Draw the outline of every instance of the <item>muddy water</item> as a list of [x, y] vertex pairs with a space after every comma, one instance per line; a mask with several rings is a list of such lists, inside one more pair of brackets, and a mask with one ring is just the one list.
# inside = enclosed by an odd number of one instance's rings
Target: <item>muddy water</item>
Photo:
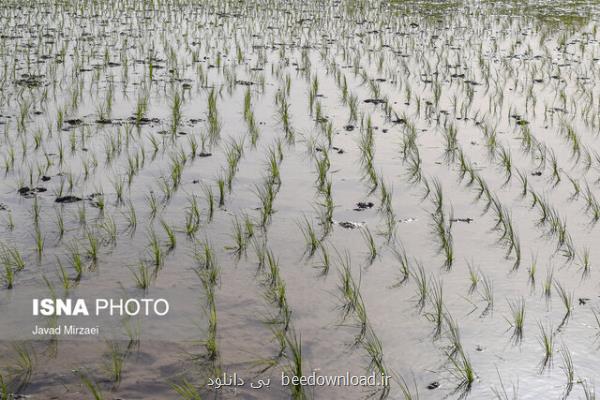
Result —
[[[0, 8], [2, 69], [0, 147], [5, 173], [0, 185], [2, 255], [18, 248], [25, 265], [19, 269], [4, 256], [0, 297], [0, 370], [10, 390], [36, 398], [92, 398], [77, 372], [85, 372], [108, 398], [171, 399], [178, 396], [172, 386], [187, 380], [208, 398], [289, 398], [290, 389], [279, 384], [282, 372], [289, 373], [290, 347], [283, 354], [268, 320], [277, 314], [251, 242], [265, 243], [277, 258], [291, 316], [289, 330], [301, 338], [304, 375], [370, 374], [371, 357], [355, 339], [359, 331], [352, 316], [342, 319], [341, 259], [347, 254], [372, 330], [381, 343], [383, 361], [392, 376], [389, 398], [402, 398], [401, 379], [422, 398], [513, 398], [585, 398], [583, 381], [591, 387], [598, 377], [597, 294], [594, 197], [598, 197], [598, 102], [595, 83], [598, 70], [597, 14], [593, 6], [567, 2], [525, 6], [479, 3], [450, 8], [428, 3], [205, 3], [168, 2], [157, 4], [91, 2], [75, 6], [10, 2]], [[137, 343], [126, 352], [120, 384], [110, 380], [108, 342], [129, 346], [123, 318], [83, 319], [84, 323], [102, 325], [101, 335], [84, 338], [35, 339], [29, 332], [39, 320], [31, 317], [30, 299], [53, 296], [62, 298], [163, 297], [172, 304], [168, 317], [143, 319]], [[329, 273], [322, 274], [319, 249], [311, 258], [301, 228], [305, 216], [320, 234], [323, 195], [318, 192], [316, 163], [327, 150], [333, 203], [332, 231], [321, 240], [331, 259]], [[217, 320], [218, 357], [211, 361], [204, 357], [208, 326], [207, 290], [198, 277], [194, 249], [206, 241], [213, 246], [221, 275], [213, 289]], [[446, 322], [436, 336], [432, 284], [443, 286], [443, 312], [457, 323], [463, 350], [475, 373], [474, 381], [462, 386]], [[508, 214], [521, 249], [520, 257], [500, 241], [502, 224], [468, 177], [461, 179], [460, 151]], [[280, 181], [270, 222], [261, 229], [258, 190], [268, 173], [268, 149], [279, 141], [281, 150]], [[211, 222], [203, 185], [212, 188], [218, 204], [218, 178], [225, 176], [232, 139], [244, 147], [223, 207], [216, 204]], [[433, 221], [435, 180], [443, 187], [443, 213], [452, 235], [453, 263], [446, 268]], [[165, 257], [147, 291], [137, 288], [133, 273], [140, 261], [152, 265], [149, 242], [153, 230]], [[209, 131], [208, 101], [212, 88], [216, 92], [220, 137], [205, 144], [210, 157], [192, 157], [191, 137], [200, 144]], [[371, 387], [307, 387], [306, 396], [330, 399], [359, 399], [373, 394]], [[271, 378], [270, 388], [230, 387], [210, 390], [206, 383], [217, 371], [237, 374], [247, 382]], [[234, 255], [234, 219], [247, 215], [257, 225], [245, 251]], [[59, 262], [71, 278], [76, 276], [68, 254], [77, 242], [85, 265], [81, 279], [66, 291], [59, 276]], [[379, 183], [373, 190], [360, 148], [370, 118], [373, 129], [373, 167]], [[566, 225], [566, 243], [557, 248], [557, 234], [540, 222], [540, 200], [558, 213], [558, 227]], [[402, 149], [414, 131], [420, 159], [421, 181], [409, 180], [410, 163]], [[390, 192], [395, 234], [387, 238], [381, 190], [383, 182]], [[244, 114], [244, 97], [248, 89], [259, 135], [253, 147]], [[540, 323], [554, 334], [553, 358], [543, 370], [544, 350], [540, 342]], [[294, 140], [287, 140], [276, 97], [286, 92]], [[184, 233], [193, 195], [198, 199], [201, 224], [194, 236]], [[18, 388], [23, 372], [16, 349], [26, 347], [34, 360], [30, 378]], [[510, 303], [523, 299], [525, 306], [523, 333], [516, 337]], [[125, 179], [136, 154], [143, 158], [119, 202], [114, 181]], [[422, 264], [430, 289], [421, 308], [415, 274]], [[412, 273], [405, 283], [395, 251], [404, 248]], [[180, 122], [171, 134], [175, 93], [183, 99]], [[343, 101], [343, 80], [356, 100], [357, 118], [352, 121], [349, 101]], [[90, 260], [88, 231], [98, 233], [98, 261]], [[148, 105], [140, 124], [133, 117], [139, 99], [147, 93]], [[161, 220], [173, 227], [178, 243], [170, 251]], [[364, 236], [367, 227], [373, 235], [378, 254], [371, 260]], [[173, 184], [172, 165], [185, 156], [179, 185]], [[457, 142], [448, 151], [443, 133], [456, 126]], [[501, 148], [511, 152], [510, 180], [502, 165]], [[572, 296], [568, 317], [558, 291], [561, 286]], [[76, 195], [84, 200], [61, 205], [54, 200], [61, 195]], [[484, 276], [493, 288], [493, 307], [485, 300]], [[137, 227], [130, 226], [127, 218], [129, 201], [136, 210]], [[149, 199], [154, 195], [161, 205], [153, 218]], [[333, 134], [331, 150], [323, 130], [330, 122]], [[572, 357], [574, 377], [566, 375], [567, 353]], [[44, 239], [43, 252], [36, 251], [36, 230]], [[469, 265], [480, 278], [472, 291]], [[530, 149], [523, 145], [525, 128], [532, 134]], [[373, 207], [357, 212], [357, 202], [373, 202]], [[64, 232], [61, 238], [56, 213], [64, 216]], [[544, 281], [551, 270], [549, 296], [544, 294]], [[20, 194], [24, 186], [47, 191]], [[104, 210], [99, 209], [96, 193], [103, 194]], [[525, 196], [518, 171], [527, 179]], [[117, 224], [114, 238], [110, 233], [110, 220]], [[163, 182], [172, 193], [166, 202]]]

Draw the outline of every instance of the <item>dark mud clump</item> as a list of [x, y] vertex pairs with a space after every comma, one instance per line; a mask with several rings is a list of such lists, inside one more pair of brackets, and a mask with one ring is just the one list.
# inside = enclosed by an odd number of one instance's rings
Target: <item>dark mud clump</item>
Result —
[[359, 228], [363, 226], [363, 223], [359, 223], [350, 221], [338, 221], [340, 222], [332, 221], [345, 229], [355, 229]]
[[365, 99], [364, 102], [365, 103], [377, 105], [380, 104], [385, 104], [386, 102], [386, 100], [382, 99]]
[[39, 87], [43, 85], [43, 75], [23, 74], [20, 79], [16, 81], [16, 84], [30, 88], [35, 88]]
[[32, 197], [36, 194], [38, 193], [42, 193], [47, 191], [47, 189], [43, 187], [39, 187], [31, 188], [26, 186], [24, 187], [19, 188], [17, 192], [22, 196], [25, 197]]
[[160, 123], [160, 119], [158, 118], [151, 118], [143, 117], [138, 120], [136, 117], [130, 117], [129, 119], [130, 121], [134, 121], [141, 125], [147, 125], [153, 123]]
[[69, 119], [65, 120], [65, 123], [71, 126], [78, 126], [82, 124], [84, 122], [80, 119]]
[[459, 222], [470, 223], [474, 221], [474, 219], [467, 217], [469, 218], [453, 218], [452, 217], [451, 222]]
[[56, 198], [55, 201], [56, 203], [60, 203], [62, 204], [67, 203], [71, 203], [78, 202], [82, 200], [82, 198], [76, 196], [70, 195], [66, 195], [68, 196], [61, 196]]
[[372, 202], [359, 202], [356, 204], [356, 208], [355, 206], [354, 211], [364, 211], [364, 210], [372, 208], [374, 205], [374, 203]]
[[250, 86], [254, 85], [254, 82], [242, 80], [236, 80], [235, 82], [237, 85]]

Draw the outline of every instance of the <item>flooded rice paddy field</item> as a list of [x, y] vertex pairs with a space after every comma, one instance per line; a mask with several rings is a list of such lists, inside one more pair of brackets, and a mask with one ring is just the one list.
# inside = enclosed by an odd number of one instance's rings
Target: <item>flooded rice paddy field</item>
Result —
[[[598, 228], [600, 217], [600, 128], [598, 10], [588, 2], [515, 3], [475, 2], [460, 4], [422, 2], [136, 1], [32, 2], [4, 1], [0, 7], [0, 218], [1, 308], [0, 398], [65, 399], [281, 398], [506, 399], [593, 399], [599, 359]], [[126, 318], [91, 340], [53, 336], [36, 340], [29, 331], [31, 297], [115, 297], [125, 293], [128, 297], [169, 298], [172, 306], [168, 322], [148, 327]], [[280, 378], [313, 374], [390, 375], [389, 386], [280, 386]], [[209, 378], [235, 373], [247, 381], [272, 378], [270, 388], [208, 387]]]

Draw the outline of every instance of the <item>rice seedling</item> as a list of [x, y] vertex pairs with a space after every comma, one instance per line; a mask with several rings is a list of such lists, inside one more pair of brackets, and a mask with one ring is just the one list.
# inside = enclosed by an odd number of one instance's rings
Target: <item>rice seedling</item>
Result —
[[551, 268], [547, 270], [546, 277], [543, 283], [542, 287], [544, 296], [548, 299], [551, 295], [551, 290], [553, 285], [554, 279], [554, 272], [552, 268]]
[[224, 207], [225, 203], [225, 179], [221, 178], [220, 177], [217, 181], [218, 188], [219, 192], [219, 207]]
[[479, 272], [475, 270], [474, 266], [469, 262], [467, 262], [469, 274], [469, 279], [470, 283], [469, 290], [469, 294], [471, 294], [476, 290], [481, 279]]
[[511, 312], [512, 320], [507, 320], [513, 329], [512, 340], [516, 343], [520, 343], [523, 338], [523, 333], [525, 317], [525, 300], [522, 298], [515, 300], [508, 300], [509, 307]]
[[132, 268], [131, 269], [135, 282], [137, 287], [146, 291], [147, 291], [153, 279], [153, 274], [149, 267], [146, 264], [146, 263], [140, 260], [138, 264], [137, 270]]
[[[214, 194], [210, 186], [204, 185], [203, 186], [203, 192], [204, 192], [207, 203], [207, 221], [208, 223], [212, 222], [214, 215], [214, 211], [215, 207], [214, 206], [215, 202], [214, 199]], [[221, 207], [224, 203], [224, 198], [223, 200], [223, 204], [220, 204]]]
[[589, 248], [584, 248], [581, 255], [579, 255], [579, 265], [583, 272], [582, 273], [584, 277], [588, 275], [590, 271], [591, 264], [590, 261], [590, 257]]
[[442, 282], [435, 279], [431, 279], [429, 286], [429, 299], [432, 311], [425, 314], [425, 317], [435, 324], [433, 336], [434, 340], [439, 338], [442, 332], [442, 326], [444, 319], [444, 311], [443, 288]]
[[137, 214], [134, 203], [130, 201], [129, 200], [127, 207], [127, 212], [124, 214], [128, 224], [129, 228], [134, 232], [136, 227], [137, 227]]
[[80, 371], [75, 371], [75, 373], [92, 396], [94, 400], [103, 400], [104, 397], [100, 388], [97, 383], [92, 380], [88, 375]]
[[465, 393], [469, 392], [476, 378], [476, 375], [472, 365], [470, 359], [463, 349], [458, 352], [457, 357], [449, 357], [450, 365], [449, 371], [458, 383], [455, 389], [455, 392]]
[[402, 247], [399, 249], [393, 248], [393, 252], [394, 256], [399, 264], [400, 277], [396, 283], [391, 287], [397, 287], [401, 286], [407, 282], [409, 278], [411, 273], [410, 266], [407, 253], [405, 249]]
[[164, 259], [163, 253], [156, 232], [151, 228], [147, 235], [147, 238], [149, 242], [148, 246], [150, 254], [150, 257], [152, 261], [154, 266], [157, 267], [162, 266]]
[[297, 222], [298, 226], [301, 231], [306, 243], [306, 247], [309, 257], [312, 257], [316, 251], [320, 246], [321, 242], [317, 236], [315, 229], [313, 225], [305, 215], [303, 222]]
[[361, 234], [368, 248], [368, 259], [371, 264], [374, 261], [378, 254], [377, 244], [376, 244], [374, 239], [368, 227], [366, 227], [361, 229]]
[[168, 243], [167, 248], [170, 251], [174, 249], [175, 249], [176, 245], [177, 242], [175, 233], [173, 229], [166, 221], [162, 220], [161, 221], [161, 225], [163, 228], [166, 234], [168, 239]]
[[36, 359], [32, 349], [26, 343], [18, 343], [13, 346], [16, 355], [9, 369], [9, 373], [11, 376], [15, 386], [15, 392], [19, 392], [24, 389], [30, 384]]
[[418, 297], [417, 306], [421, 311], [424, 306], [429, 293], [429, 287], [428, 282], [425, 271], [423, 265], [419, 261], [415, 261], [416, 266], [411, 270], [411, 274], [417, 286], [417, 293]]
[[97, 263], [99, 254], [99, 242], [96, 230], [89, 228], [91, 229], [86, 229], [85, 234], [88, 245], [87, 250], [87, 255], [94, 265]]
[[35, 243], [35, 247], [38, 258], [41, 258], [45, 245], [45, 235], [41, 232], [41, 228], [37, 225], [35, 229], [33, 235]]
[[239, 256], [245, 253], [247, 246], [247, 236], [244, 230], [244, 226], [242, 224], [239, 220], [236, 215], [233, 220], [233, 231], [231, 235], [230, 235], [234, 242], [234, 244], [225, 248], [232, 251]]
[[408, 383], [402, 376], [397, 374], [393, 374], [394, 379], [398, 385], [400, 392], [402, 395], [403, 400], [417, 400], [420, 398], [417, 384], [416, 379], [413, 379], [414, 390], [410, 388]]
[[571, 315], [573, 307], [573, 293], [566, 290], [559, 281], [555, 279], [554, 282], [554, 287], [565, 309], [565, 313], [563, 317], [562, 321], [558, 328], [559, 329], [565, 324]]
[[518, 393], [519, 391], [518, 380], [516, 386], [514, 383], [512, 386], [512, 394], [509, 395], [509, 392], [504, 383], [501, 376], [499, 371], [497, 371], [500, 384], [500, 388], [492, 387], [492, 391], [494, 395], [497, 400], [516, 400], [520, 397]]
[[483, 316], [488, 314], [489, 312], [493, 311], [494, 303], [494, 295], [493, 282], [489, 277], [482, 274], [481, 283], [482, 283], [481, 288], [482, 288], [479, 294], [486, 304], [486, 306], [481, 315]]
[[293, 329], [286, 336], [286, 340], [289, 352], [288, 352], [287, 356], [289, 363], [285, 370], [286, 374], [290, 377], [293, 383], [290, 387], [292, 399], [297, 400], [303, 400], [309, 397], [305, 390], [305, 386], [300, 384], [299, 379], [303, 376], [303, 366], [302, 343], [301, 336], [297, 334]]
[[563, 396], [563, 398], [567, 398], [572, 390], [574, 383], [576, 383], [575, 378], [574, 370], [574, 366], [570, 350], [563, 344], [560, 351], [562, 360], [562, 366], [566, 379], [566, 384]]
[[219, 269], [218, 263], [216, 257], [215, 252], [212, 246], [207, 240], [203, 242], [198, 244], [194, 248], [194, 258], [199, 267], [201, 271], [208, 271], [210, 280], [214, 286], [218, 277]]
[[109, 353], [109, 361], [106, 367], [109, 372], [114, 388], [118, 387], [122, 377], [123, 367], [126, 355], [117, 343], [112, 342], [108, 342], [107, 345]]
[[208, 302], [208, 312], [209, 320], [207, 337], [204, 341], [204, 345], [206, 350], [206, 358], [214, 363], [216, 361], [219, 355], [219, 351], [217, 339], [217, 315], [216, 306], [214, 300], [214, 295], [211, 289], [208, 292], [209, 299]]
[[546, 327], [540, 322], [538, 322], [538, 326], [540, 331], [538, 338], [538, 340], [544, 351], [544, 356], [540, 365], [540, 371], [544, 371], [545, 368], [552, 365], [553, 358], [554, 354], [554, 339], [555, 335], [551, 326]]
[[179, 384], [172, 384], [171, 386], [175, 392], [185, 400], [202, 400], [202, 396], [196, 387], [186, 380]]

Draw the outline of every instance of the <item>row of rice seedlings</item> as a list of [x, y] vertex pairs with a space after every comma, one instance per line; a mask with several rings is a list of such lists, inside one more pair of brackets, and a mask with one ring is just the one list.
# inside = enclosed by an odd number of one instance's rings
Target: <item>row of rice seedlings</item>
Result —
[[374, 136], [372, 123], [370, 117], [367, 118], [366, 128], [361, 129], [361, 135], [359, 144], [360, 156], [360, 163], [363, 170], [363, 179], [369, 182], [370, 188], [370, 192], [374, 192], [377, 188], [379, 183], [374, 164], [375, 151], [374, 144]]
[[443, 318], [447, 328], [447, 339], [449, 340], [450, 346], [446, 353], [447, 360], [449, 364], [448, 371], [455, 379], [457, 382], [454, 393], [460, 392], [462, 396], [466, 396], [469, 392], [476, 378], [476, 374], [470, 359], [461, 342], [460, 335], [459, 326], [451, 316], [446, 313]]
[[433, 204], [435, 208], [434, 212], [431, 214], [433, 222], [433, 232], [438, 243], [438, 251], [444, 254], [444, 262], [443, 266], [448, 270], [452, 267], [454, 260], [454, 252], [452, 230], [452, 223], [453, 217], [451, 211], [450, 218], [446, 219], [444, 207], [444, 199], [443, 190], [440, 182], [436, 179], [433, 180]]
[[208, 240], [201, 242], [196, 242], [194, 248], [194, 258], [199, 268], [195, 270], [203, 285], [206, 295], [206, 313], [208, 317], [208, 327], [206, 337], [201, 342], [205, 350], [204, 355], [195, 358], [202, 358], [209, 362], [215, 374], [220, 370], [219, 363], [219, 350], [217, 332], [217, 311], [215, 299], [215, 291], [219, 280], [220, 270], [213, 247]]
[[[354, 345], [361, 345], [369, 357], [370, 361], [367, 370], [375, 373], [383, 377], [389, 376], [389, 371], [383, 358], [383, 350], [381, 342], [375, 333], [368, 319], [365, 305], [360, 290], [360, 281], [358, 284], [352, 275], [350, 254], [347, 252], [342, 255], [338, 253], [340, 282], [339, 286], [342, 316], [342, 324], [346, 321], [348, 317], [352, 316], [354, 320], [354, 325], [358, 330], [354, 340]], [[379, 390], [379, 394], [382, 398], [386, 397], [390, 390], [389, 383], [386, 378], [384, 385]]]

